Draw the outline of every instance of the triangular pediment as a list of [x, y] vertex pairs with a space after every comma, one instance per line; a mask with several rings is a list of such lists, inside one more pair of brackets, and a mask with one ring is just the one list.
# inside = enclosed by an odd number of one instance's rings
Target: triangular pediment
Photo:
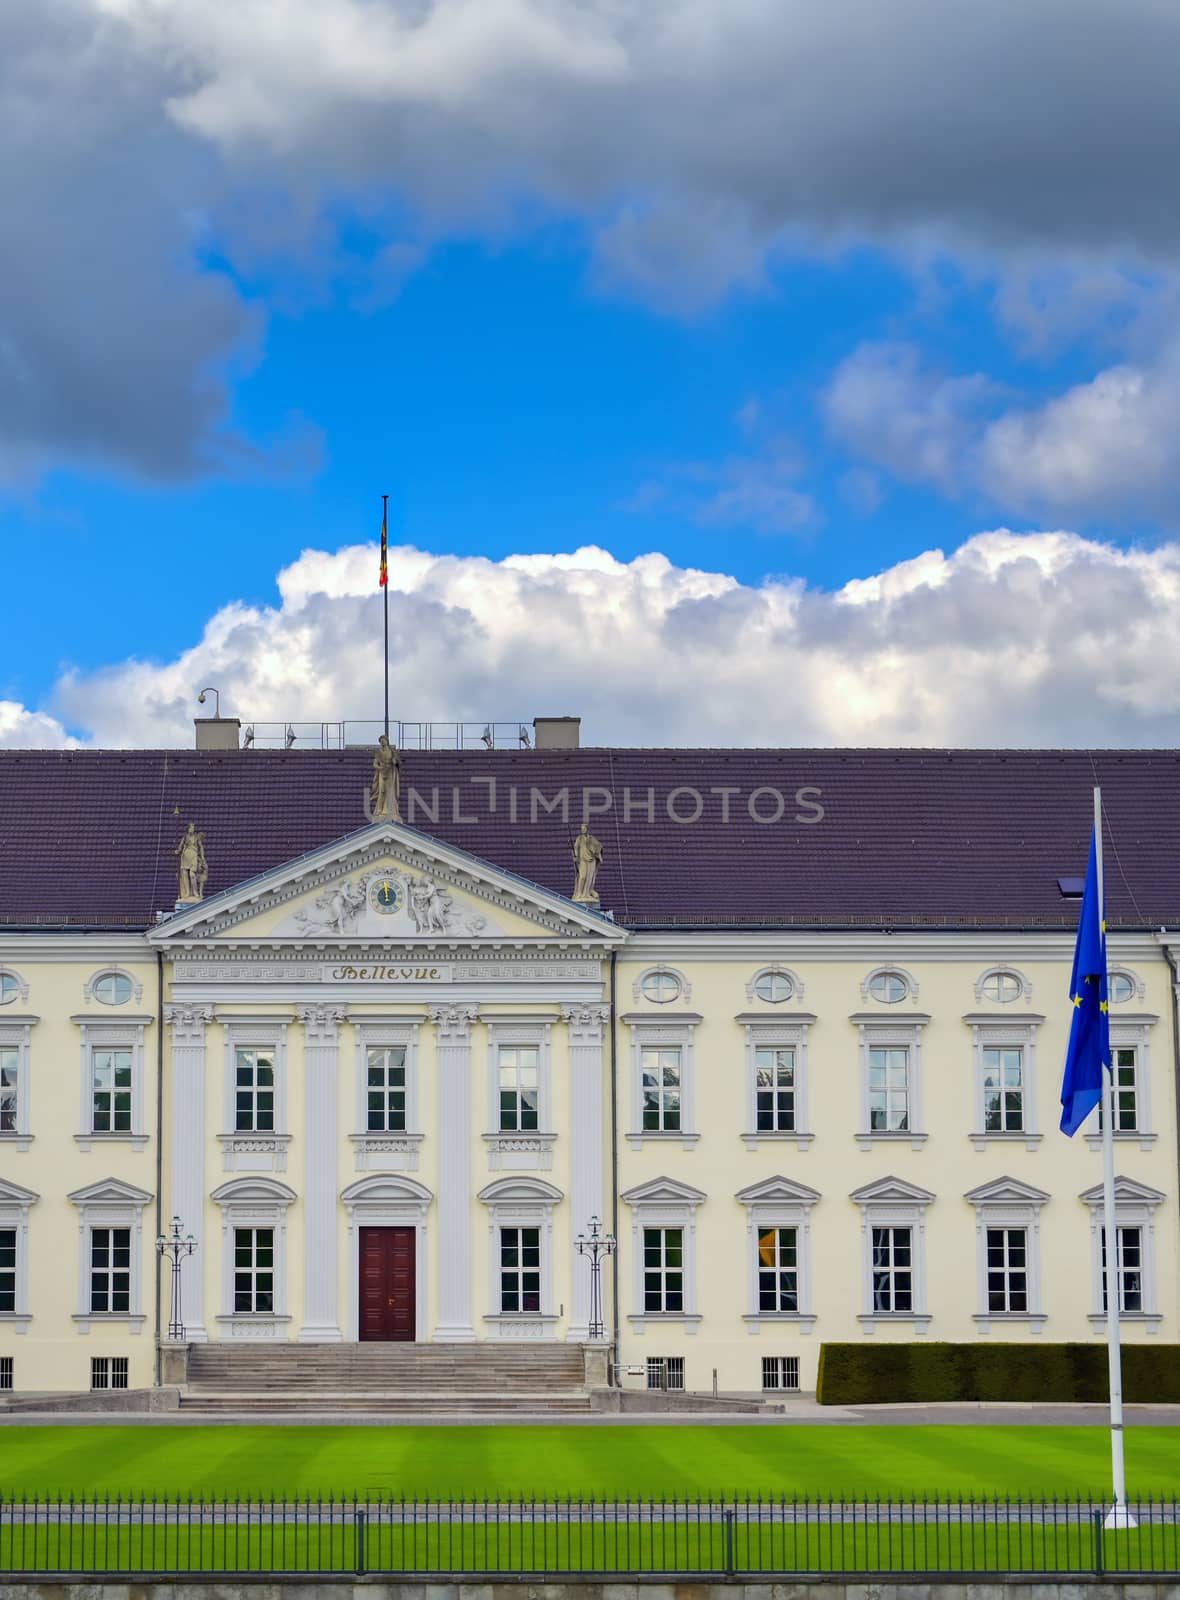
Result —
[[40, 1197], [37, 1193], [13, 1182], [0, 1178], [0, 1205], [26, 1207], [36, 1203]]
[[658, 1177], [628, 1190], [620, 1197], [629, 1205], [696, 1205], [705, 1201], [707, 1197], [705, 1193], [677, 1180], [667, 1177]]
[[378, 822], [197, 904], [179, 909], [149, 932], [150, 941], [162, 945], [210, 941], [337, 946], [378, 941], [409, 946], [571, 939], [608, 946], [622, 942], [627, 934], [607, 917], [402, 823]]
[[1008, 1205], [1039, 1206], [1047, 1203], [1050, 1197], [1047, 1193], [1010, 1176], [1005, 1175], [990, 1181], [966, 1193], [964, 1198], [973, 1205]]
[[[1115, 1204], [1138, 1204], [1152, 1206], [1162, 1203], [1166, 1197], [1163, 1193], [1147, 1185], [1122, 1175], [1117, 1175], [1114, 1180]], [[1079, 1198], [1089, 1206], [1102, 1206], [1104, 1199], [1103, 1184], [1098, 1184], [1082, 1192]]]
[[68, 1199], [78, 1206], [117, 1205], [136, 1207], [144, 1206], [152, 1200], [152, 1194], [122, 1180], [111, 1177], [98, 1181], [69, 1194]]
[[821, 1194], [808, 1186], [781, 1175], [777, 1175], [749, 1186], [736, 1193], [735, 1198], [743, 1204], [750, 1205], [779, 1203], [784, 1204], [809, 1206], [819, 1201]]
[[866, 1185], [852, 1192], [849, 1198], [860, 1205], [873, 1204], [898, 1204], [925, 1205], [934, 1201], [934, 1194], [918, 1186], [893, 1176], [887, 1176]]

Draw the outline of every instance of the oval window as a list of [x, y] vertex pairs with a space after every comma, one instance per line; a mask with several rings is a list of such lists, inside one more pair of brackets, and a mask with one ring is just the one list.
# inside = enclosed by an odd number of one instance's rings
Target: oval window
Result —
[[120, 1005], [126, 1003], [131, 997], [133, 985], [130, 979], [124, 974], [108, 973], [97, 979], [93, 986], [93, 994], [95, 999], [106, 1005]]
[[877, 1001], [890, 1004], [902, 1001], [908, 993], [908, 982], [899, 972], [882, 972], [874, 975], [868, 986], [869, 995]]
[[1122, 1003], [1132, 998], [1135, 992], [1135, 983], [1127, 974], [1121, 973], [1110, 974], [1109, 983], [1109, 998], [1111, 1002]]
[[676, 999], [681, 994], [681, 982], [675, 974], [667, 972], [654, 972], [646, 975], [641, 984], [641, 992], [645, 999], [657, 1003], [668, 1003]]
[[1017, 999], [1022, 991], [1021, 981], [1015, 974], [1007, 972], [990, 973], [981, 983], [981, 996], [991, 1002], [1008, 1003]]
[[758, 998], [768, 1003], [780, 1003], [789, 999], [793, 993], [793, 983], [786, 974], [774, 972], [760, 974], [754, 985], [754, 991]]
[[20, 985], [15, 977], [7, 973], [0, 973], [0, 1006], [13, 1002], [20, 992]]

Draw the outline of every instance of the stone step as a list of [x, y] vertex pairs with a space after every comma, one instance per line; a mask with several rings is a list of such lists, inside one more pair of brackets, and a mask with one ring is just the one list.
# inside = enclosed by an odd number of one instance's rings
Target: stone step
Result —
[[525, 1393], [509, 1395], [377, 1391], [371, 1394], [339, 1393], [328, 1390], [305, 1396], [264, 1391], [185, 1393], [180, 1398], [180, 1409], [193, 1413], [233, 1412], [250, 1414], [364, 1412], [427, 1417], [441, 1415], [492, 1415], [585, 1414], [591, 1411], [590, 1399], [584, 1394]]
[[217, 1342], [193, 1346], [189, 1351], [187, 1397], [195, 1402], [210, 1394], [293, 1396], [293, 1403], [306, 1404], [309, 1397], [351, 1394], [363, 1405], [371, 1395], [424, 1393], [501, 1398], [514, 1406], [521, 1395], [576, 1393], [585, 1389], [585, 1359], [581, 1347], [506, 1347], [485, 1345], [423, 1345], [414, 1343], [237, 1345]]

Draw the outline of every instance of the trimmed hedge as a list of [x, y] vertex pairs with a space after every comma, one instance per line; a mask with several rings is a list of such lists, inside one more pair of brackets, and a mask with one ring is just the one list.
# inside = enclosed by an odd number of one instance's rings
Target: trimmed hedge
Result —
[[[905, 1343], [824, 1343], [820, 1351], [817, 1399], [821, 1404], [874, 1404], [953, 1401], [1104, 1402], [1108, 1399], [1107, 1346], [1103, 1343], [943, 1343], [918, 1340]], [[1122, 1349], [1124, 1399], [1129, 1402], [1180, 1403], [1180, 1345], [1132, 1344]]]

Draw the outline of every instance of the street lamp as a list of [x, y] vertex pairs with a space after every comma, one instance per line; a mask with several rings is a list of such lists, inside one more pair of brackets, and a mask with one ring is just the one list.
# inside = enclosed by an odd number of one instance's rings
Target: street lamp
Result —
[[591, 1287], [588, 1336], [591, 1340], [605, 1338], [601, 1278], [602, 1260], [615, 1251], [616, 1241], [613, 1235], [601, 1231], [600, 1219], [593, 1215], [589, 1221], [587, 1233], [578, 1235], [575, 1241], [576, 1249], [580, 1255], [588, 1256], [590, 1261]]
[[193, 1235], [182, 1236], [180, 1217], [173, 1215], [170, 1236], [160, 1234], [156, 1241], [156, 1248], [160, 1258], [169, 1257], [171, 1264], [171, 1313], [168, 1328], [168, 1340], [184, 1341], [185, 1329], [182, 1318], [181, 1297], [181, 1261], [193, 1253], [196, 1247], [196, 1241]]

